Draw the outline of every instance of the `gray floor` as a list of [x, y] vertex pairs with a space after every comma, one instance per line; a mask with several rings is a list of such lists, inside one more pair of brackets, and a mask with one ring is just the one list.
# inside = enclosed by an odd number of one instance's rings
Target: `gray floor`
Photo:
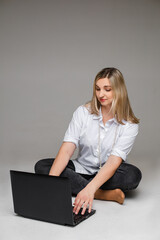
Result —
[[0, 224], [1, 228], [0, 235], [0, 239], [5, 240], [13, 239], [11, 240], [40, 239], [63, 239], [92, 239], [90, 240], [99, 239], [113, 239], [125, 239], [156, 240], [160, 240], [160, 230], [159, 226], [160, 218], [160, 194], [159, 181], [160, 183], [159, 169], [160, 165], [157, 160], [154, 164], [145, 159], [141, 159], [138, 164], [143, 173], [143, 179], [138, 189], [127, 195], [123, 206], [114, 202], [110, 202], [95, 200], [93, 206], [97, 211], [95, 215], [80, 224], [74, 228], [57, 225], [23, 218], [15, 215], [13, 209], [9, 172], [10, 169], [23, 170], [33, 172], [33, 166], [31, 162], [26, 161], [26, 165], [19, 162], [14, 161], [3, 164], [0, 170], [0, 180], [1, 184], [0, 193]]

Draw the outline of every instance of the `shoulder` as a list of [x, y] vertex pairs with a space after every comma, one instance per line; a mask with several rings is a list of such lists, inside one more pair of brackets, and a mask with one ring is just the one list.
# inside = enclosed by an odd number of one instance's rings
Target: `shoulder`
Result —
[[74, 112], [73, 114], [74, 118], [78, 118], [77, 119], [81, 118], [85, 118], [90, 114], [89, 111], [85, 105], [80, 105]]
[[74, 112], [75, 113], [76, 112], [77, 113], [84, 114], [88, 114], [89, 112], [89, 110], [87, 106], [85, 105], [81, 105], [78, 107], [77, 108]]

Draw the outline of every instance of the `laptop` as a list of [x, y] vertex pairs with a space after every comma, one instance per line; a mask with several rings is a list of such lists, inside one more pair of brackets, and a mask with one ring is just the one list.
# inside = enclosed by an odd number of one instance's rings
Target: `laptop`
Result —
[[84, 220], [93, 215], [96, 211], [92, 209], [89, 214], [87, 208], [84, 215], [81, 214], [82, 208], [77, 215], [73, 213], [72, 199], [71, 190], [71, 186], [69, 178], [38, 174], [19, 171], [10, 170], [11, 183], [13, 200], [14, 210], [15, 213], [24, 217], [39, 220], [58, 224], [71, 226], [75, 226]]

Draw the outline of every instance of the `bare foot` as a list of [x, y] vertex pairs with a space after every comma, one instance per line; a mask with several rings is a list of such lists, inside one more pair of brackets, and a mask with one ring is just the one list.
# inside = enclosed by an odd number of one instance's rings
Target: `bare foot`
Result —
[[94, 196], [95, 199], [104, 200], [111, 201], [115, 201], [121, 204], [123, 204], [125, 197], [125, 196], [122, 190], [121, 189], [107, 190], [98, 189], [95, 194], [95, 198]]

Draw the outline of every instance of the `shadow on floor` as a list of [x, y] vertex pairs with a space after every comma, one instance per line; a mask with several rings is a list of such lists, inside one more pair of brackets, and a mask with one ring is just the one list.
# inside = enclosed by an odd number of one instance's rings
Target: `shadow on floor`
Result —
[[130, 199], [133, 198], [131, 199], [138, 197], [138, 196], [140, 193], [139, 189], [135, 189], [137, 190], [133, 190], [126, 192], [125, 193], [125, 197], [126, 199]]

